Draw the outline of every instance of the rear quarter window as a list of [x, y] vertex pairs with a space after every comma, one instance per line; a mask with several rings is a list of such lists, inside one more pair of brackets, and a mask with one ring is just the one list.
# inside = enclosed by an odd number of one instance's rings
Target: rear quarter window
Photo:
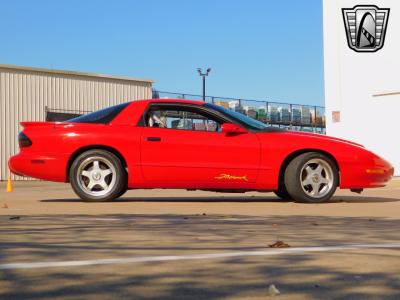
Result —
[[88, 123], [107, 124], [111, 122], [123, 109], [127, 107], [130, 103], [128, 102], [129, 103], [125, 103], [106, 108], [84, 115], [74, 118], [67, 120], [67, 122], [80, 123]]

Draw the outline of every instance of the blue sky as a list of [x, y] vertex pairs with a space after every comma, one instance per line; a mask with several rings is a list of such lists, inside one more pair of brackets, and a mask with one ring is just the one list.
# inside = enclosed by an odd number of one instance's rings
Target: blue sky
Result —
[[197, 67], [211, 67], [212, 71], [207, 80], [207, 94], [211, 95], [319, 105], [324, 105], [323, 78], [322, 0], [279, 0], [274, 1], [262, 0], [233, 1], [223, 0], [143, 0], [75, 1], [12, 0], [2, 2], [0, 12], [0, 32], [1, 36], [0, 63], [92, 72], [155, 79], [155, 87], [160, 90], [201, 94], [201, 81], [196, 71]]

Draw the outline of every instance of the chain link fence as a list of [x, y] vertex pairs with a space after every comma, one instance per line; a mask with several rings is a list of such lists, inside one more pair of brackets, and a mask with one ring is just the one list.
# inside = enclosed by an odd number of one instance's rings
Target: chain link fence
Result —
[[[325, 108], [321, 106], [302, 105], [298, 104], [284, 103], [268, 101], [243, 99], [211, 96], [206, 96], [205, 102], [216, 104], [243, 114], [272, 126], [281, 127], [301, 131], [305, 131], [325, 134], [326, 130], [325, 121]], [[171, 98], [197, 100], [203, 101], [203, 97], [199, 95], [180, 93], [168, 92], [153, 90], [153, 98]]]

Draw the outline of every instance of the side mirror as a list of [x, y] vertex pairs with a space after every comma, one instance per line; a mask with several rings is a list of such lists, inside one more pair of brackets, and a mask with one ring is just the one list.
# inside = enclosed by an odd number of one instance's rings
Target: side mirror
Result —
[[231, 123], [224, 123], [221, 128], [223, 133], [228, 134], [238, 134], [247, 133], [247, 130], [239, 125]]

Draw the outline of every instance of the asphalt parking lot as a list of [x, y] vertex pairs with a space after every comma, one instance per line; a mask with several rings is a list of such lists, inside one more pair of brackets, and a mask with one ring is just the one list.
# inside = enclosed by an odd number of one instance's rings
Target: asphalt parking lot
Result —
[[[75, 196], [68, 185], [42, 182], [16, 182], [13, 193], [5, 193], [5, 183], [0, 184], [0, 299], [222, 299], [264, 299], [273, 296], [269, 288], [272, 283], [280, 292], [279, 299], [400, 299], [400, 180], [395, 179], [385, 188], [369, 190], [360, 195], [339, 190], [329, 204], [301, 204], [280, 200], [270, 193], [223, 194], [169, 190], [130, 191], [121, 199], [112, 203], [84, 203]], [[287, 244], [289, 248], [269, 248], [277, 239]]]

